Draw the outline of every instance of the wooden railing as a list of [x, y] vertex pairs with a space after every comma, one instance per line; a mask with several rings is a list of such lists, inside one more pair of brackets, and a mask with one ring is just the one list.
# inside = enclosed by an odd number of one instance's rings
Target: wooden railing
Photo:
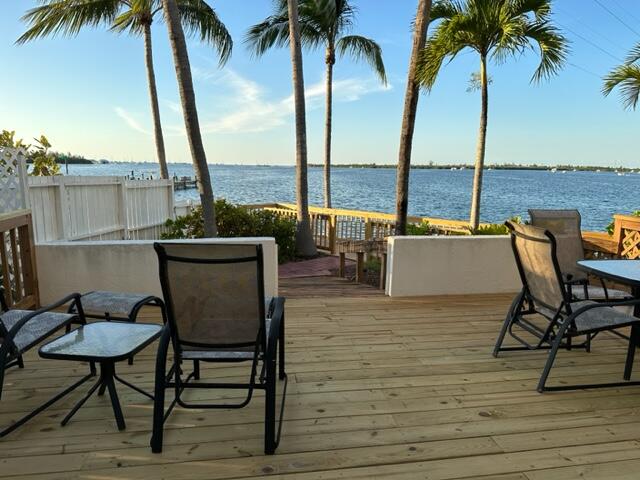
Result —
[[621, 258], [636, 259], [640, 258], [640, 217], [624, 215], [614, 215], [614, 231], [613, 235], [597, 232], [582, 232], [584, 246], [588, 257], [601, 259], [608, 258]]
[[14, 212], [0, 215], [0, 271], [2, 288], [5, 300], [9, 307], [24, 309], [36, 308], [39, 304], [38, 287], [36, 268], [34, 242], [31, 213], [29, 210], [21, 210]]
[[[395, 215], [386, 213], [332, 208], [309, 207], [312, 233], [317, 247], [326, 250], [336, 253], [336, 242], [340, 240], [362, 240], [381, 239], [388, 236], [393, 235], [395, 226]], [[409, 216], [408, 223], [421, 224], [428, 221], [430, 227], [440, 234], [470, 234], [468, 222], [436, 218]], [[296, 218], [296, 205], [287, 203], [246, 205], [249, 209], [273, 211], [285, 217]]]
[[[311, 227], [317, 247], [336, 253], [336, 241], [341, 240], [366, 240], [381, 239], [394, 233], [395, 215], [386, 213], [330, 208], [310, 207]], [[583, 240], [587, 257], [600, 259], [611, 258], [640, 258], [640, 217], [621, 215], [614, 215], [614, 235], [612, 236], [604, 232], [582, 232]], [[428, 223], [438, 234], [470, 234], [468, 222], [436, 218], [411, 216], [407, 220], [414, 224]], [[250, 209], [274, 211], [280, 215], [296, 219], [296, 205], [286, 203], [270, 203], [268, 204], [246, 205]]]

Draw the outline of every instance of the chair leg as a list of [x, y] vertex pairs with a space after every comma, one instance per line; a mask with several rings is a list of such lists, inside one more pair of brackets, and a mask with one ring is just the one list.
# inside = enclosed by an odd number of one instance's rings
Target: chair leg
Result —
[[501, 347], [507, 332], [514, 318], [516, 313], [520, 306], [523, 297], [523, 293], [521, 291], [514, 299], [508, 311], [504, 322], [494, 347], [493, 354], [494, 357], [498, 357]]
[[22, 355], [19, 355], [17, 358], [17, 364], [19, 368], [23, 369], [24, 367], [24, 363]]
[[275, 359], [267, 359], [266, 372], [265, 408], [265, 447], [264, 451], [266, 455], [271, 455], [275, 453], [276, 445], [276, 421], [275, 417], [276, 401], [276, 385], [275, 376], [276, 370]]
[[153, 419], [152, 434], [150, 445], [153, 453], [161, 453], [163, 444], [163, 428], [165, 412], [164, 410], [166, 377], [166, 362], [170, 338], [170, 332], [168, 326], [165, 325], [163, 334], [160, 340], [156, 360]]
[[194, 360], [193, 363], [193, 368], [194, 366], [193, 373], [193, 379], [195, 380], [199, 380], [200, 378], [200, 361], [198, 360]]
[[557, 353], [562, 342], [564, 331], [557, 335], [553, 342], [552, 347], [549, 352], [547, 360], [537, 387], [537, 391], [540, 393], [544, 392], [547, 379], [556, 357]]
[[284, 380], [286, 378], [285, 361], [285, 315], [283, 311], [280, 327], [278, 351], [279, 353], [279, 376], [280, 380]]
[[625, 364], [624, 376], [624, 380], [630, 380], [632, 371], [636, 348], [640, 345], [640, 329], [637, 325], [633, 325], [631, 329], [631, 333], [629, 341], [628, 351]]

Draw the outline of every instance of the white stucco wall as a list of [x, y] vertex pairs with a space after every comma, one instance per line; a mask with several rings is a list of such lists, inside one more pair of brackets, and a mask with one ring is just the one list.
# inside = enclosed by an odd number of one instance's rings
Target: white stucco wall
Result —
[[390, 237], [388, 243], [388, 264], [386, 290], [387, 295], [395, 296], [446, 295], [517, 292], [521, 285], [508, 236], [409, 236], [405, 237]]
[[[156, 254], [153, 248], [153, 241], [92, 241], [88, 242], [56, 242], [36, 245], [36, 251], [39, 287], [41, 303], [46, 304], [72, 292], [85, 292], [95, 290], [106, 290], [154, 294], [162, 298], [158, 275], [158, 263]], [[224, 239], [193, 240], [197, 243], [207, 242], [214, 243], [259, 243], [263, 245], [264, 258], [265, 292], [268, 296], [278, 295], [278, 277], [277, 246], [273, 238], [230, 238]], [[191, 240], [181, 240], [178, 242], [187, 242]]]

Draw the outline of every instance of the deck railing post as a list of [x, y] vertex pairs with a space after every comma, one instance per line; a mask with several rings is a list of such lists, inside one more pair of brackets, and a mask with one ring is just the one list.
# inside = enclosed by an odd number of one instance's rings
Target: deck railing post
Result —
[[336, 254], [337, 228], [337, 215], [330, 215], [328, 220], [329, 230], [328, 234], [329, 238], [329, 247], [331, 254]]

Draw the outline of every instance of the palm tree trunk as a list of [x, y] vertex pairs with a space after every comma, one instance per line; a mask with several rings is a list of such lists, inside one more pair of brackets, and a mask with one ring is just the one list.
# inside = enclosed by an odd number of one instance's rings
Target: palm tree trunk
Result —
[[474, 170], [472, 197], [470, 219], [470, 226], [473, 232], [478, 229], [480, 218], [480, 207], [482, 187], [483, 171], [485, 157], [487, 124], [488, 120], [488, 85], [486, 63], [486, 55], [481, 54], [481, 69], [480, 73], [481, 89], [481, 109], [480, 124]]
[[161, 123], [153, 59], [151, 29], [151, 23], [149, 22], [144, 24], [144, 37], [145, 59], [148, 81], [154, 132], [155, 143], [157, 156], [160, 168], [160, 174], [162, 179], [168, 179], [169, 177], [165, 151], [164, 141]]
[[162, 0], [165, 21], [167, 25], [174, 61], [181, 100], [187, 136], [189, 142], [198, 190], [200, 195], [203, 212], [204, 228], [204, 237], [215, 237], [217, 233], [213, 192], [205, 153], [200, 130], [194, 90], [187, 48], [176, 0]]
[[331, 154], [332, 132], [332, 93], [333, 67], [335, 63], [335, 53], [333, 45], [331, 43], [327, 46], [326, 53], [326, 107], [325, 130], [325, 151], [324, 174], [324, 208], [331, 208]]
[[305, 98], [302, 60], [299, 25], [298, 20], [298, 0], [288, 0], [288, 6], [290, 49], [292, 68], [292, 78], [294, 94], [296, 141], [296, 191], [297, 213], [296, 246], [296, 251], [298, 255], [305, 257], [313, 256], [318, 253], [311, 233], [309, 216], [308, 199], [307, 158], [306, 123]]
[[409, 189], [409, 182], [412, 146], [419, 95], [419, 86], [416, 81], [416, 77], [419, 55], [426, 41], [432, 0], [419, 0], [417, 10], [412, 50], [409, 67], [402, 122], [396, 184], [396, 235], [406, 235]]

